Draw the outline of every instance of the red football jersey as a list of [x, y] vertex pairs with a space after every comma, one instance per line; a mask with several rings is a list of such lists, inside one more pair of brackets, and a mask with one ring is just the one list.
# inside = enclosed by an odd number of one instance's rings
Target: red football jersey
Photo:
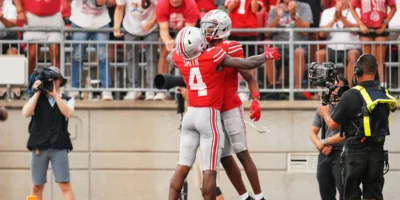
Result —
[[[224, 92], [223, 103], [221, 112], [224, 112], [236, 107], [240, 106], [242, 103], [237, 93], [238, 88], [239, 74], [237, 70], [232, 68], [224, 67], [225, 74], [224, 85]], [[216, 47], [220, 47], [225, 50], [229, 56], [233, 57], [244, 58], [244, 54], [242, 46], [239, 42], [235, 41], [230, 41], [226, 40], [216, 45]]]
[[222, 48], [218, 47], [214, 47], [208, 49], [202, 53], [199, 57], [188, 61], [184, 60], [177, 52], [173, 54], [172, 58], [175, 64], [179, 69], [181, 74], [183, 77], [188, 89], [188, 100], [189, 106], [194, 107], [211, 107], [216, 109], [221, 110], [223, 98], [224, 80], [224, 71], [220, 66], [221, 63], [225, 58], [227, 54]]
[[[251, 11], [251, 0], [240, 0], [239, 4], [233, 11], [229, 13], [229, 17], [231, 18], [232, 22], [232, 28], [256, 28], [258, 27], [257, 18], [256, 14]], [[258, 35], [258, 33], [231, 33], [231, 35], [236, 36], [251, 36]], [[261, 7], [265, 6], [261, 0], [257, 0], [258, 4], [260, 4], [260, 8]], [[227, 8], [227, 6], [232, 0], [225, 0], [225, 5]]]
[[353, 7], [356, 8], [360, 8], [361, 18], [361, 20], [367, 27], [372, 28], [380, 28], [382, 25], [387, 15], [387, 6], [391, 6], [396, 4], [395, 0], [352, 0], [351, 2]]

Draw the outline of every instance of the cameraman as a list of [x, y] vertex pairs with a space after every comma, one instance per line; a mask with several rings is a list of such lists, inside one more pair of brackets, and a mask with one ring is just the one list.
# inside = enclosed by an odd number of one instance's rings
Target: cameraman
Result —
[[[336, 188], [339, 192], [340, 196], [340, 200], [343, 200], [343, 188], [340, 165], [340, 157], [343, 146], [344, 137], [340, 137], [339, 130], [331, 130], [327, 127], [319, 113], [318, 109], [313, 120], [312, 125], [310, 132], [310, 138], [314, 145], [320, 152], [318, 158], [317, 175], [317, 179], [319, 184], [319, 188], [320, 194], [322, 200], [336, 200]], [[331, 114], [335, 109], [335, 107], [340, 99], [340, 94], [339, 89], [346, 85], [348, 89], [349, 82], [342, 76], [338, 76], [339, 82], [337, 80], [335, 84], [335, 89], [332, 93], [329, 107]], [[318, 138], [318, 133], [322, 127], [321, 139]]]
[[[341, 134], [345, 132], [345, 147], [341, 162], [344, 187], [344, 199], [349, 200], [360, 199], [362, 195], [364, 199], [371, 199], [382, 200], [383, 196], [382, 192], [384, 183], [384, 168], [388, 161], [387, 151], [384, 151], [384, 145], [385, 137], [390, 134], [389, 127], [389, 117], [390, 111], [394, 112], [397, 107], [397, 101], [389, 94], [387, 89], [381, 87], [374, 82], [374, 78], [377, 71], [377, 62], [375, 57], [369, 54], [363, 54], [357, 61], [354, 70], [354, 79], [353, 83], [354, 87], [343, 94], [331, 117], [329, 113], [329, 106], [320, 106], [319, 112], [330, 129], [334, 130], [341, 126]], [[360, 182], [363, 186], [362, 193], [360, 189]]]
[[[68, 128], [68, 119], [74, 114], [74, 99], [60, 94], [60, 88], [66, 84], [66, 80], [62, 76], [59, 69], [55, 67], [45, 68], [46, 74], [45, 79], [37, 80], [33, 85], [34, 94], [30, 98], [23, 108], [22, 113], [24, 117], [31, 117], [29, 128], [30, 136], [26, 147], [31, 151], [31, 174], [33, 186], [32, 189], [32, 195], [38, 197], [38, 200], [41, 200], [45, 183], [49, 161], [51, 162], [53, 173], [54, 171], [55, 180], [59, 185], [65, 200], [74, 200], [75, 198], [70, 183], [70, 178], [68, 152], [73, 149], [67, 128]], [[52, 91], [47, 90], [42, 82], [47, 81], [53, 84]]]

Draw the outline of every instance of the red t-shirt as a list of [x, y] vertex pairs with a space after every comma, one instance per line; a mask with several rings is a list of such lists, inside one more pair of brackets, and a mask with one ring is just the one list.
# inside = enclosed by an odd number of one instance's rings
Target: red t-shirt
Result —
[[[238, 87], [239, 78], [239, 74], [237, 70], [232, 68], [224, 67], [225, 74], [224, 85], [224, 92], [223, 103], [221, 112], [224, 112], [230, 110], [239, 106], [243, 103], [237, 93]], [[242, 46], [239, 42], [235, 41], [229, 41], [227, 40], [216, 45], [216, 47], [220, 47], [225, 50], [229, 56], [233, 57], [244, 58], [244, 54]]]
[[61, 8], [62, 0], [24, 0], [24, 7], [25, 11], [27, 11], [34, 14], [34, 15], [41, 16], [50, 16], [60, 12]]
[[189, 61], [183, 60], [181, 56], [177, 52], [173, 54], [172, 58], [175, 64], [179, 69], [181, 74], [183, 77], [188, 89], [188, 100], [189, 106], [194, 107], [209, 107], [221, 110], [223, 98], [224, 80], [224, 70], [218, 66], [222, 63], [227, 54], [222, 48], [218, 47], [214, 47], [208, 49], [202, 53], [199, 57]]
[[[232, 28], [257, 28], [258, 26], [256, 14], [251, 11], [251, 0], [240, 0], [240, 1], [237, 6], [233, 11], [229, 13], [229, 17], [231, 18], [232, 22]], [[230, 35], [241, 36], [253, 36], [258, 34], [256, 33], [233, 33]], [[225, 5], [227, 8], [227, 6], [232, 0], [225, 0]], [[257, 0], [261, 7], [265, 6], [261, 0]]]
[[200, 15], [195, 2], [194, 0], [184, 0], [182, 1], [182, 5], [178, 7], [172, 7], [169, 2], [169, 0], [161, 0], [157, 3], [156, 10], [157, 22], [169, 22], [169, 27], [170, 29], [179, 31], [180, 30], [185, 26], [185, 23], [196, 23], [199, 18]]
[[361, 20], [367, 27], [372, 28], [380, 28], [382, 25], [387, 15], [387, 6], [392, 6], [396, 4], [395, 0], [352, 0], [351, 4], [353, 8], [360, 8], [361, 18]]
[[196, 0], [197, 7], [199, 11], [200, 12], [204, 11], [205, 12], [211, 11], [212, 10], [217, 9], [217, 6], [215, 5], [213, 0]]

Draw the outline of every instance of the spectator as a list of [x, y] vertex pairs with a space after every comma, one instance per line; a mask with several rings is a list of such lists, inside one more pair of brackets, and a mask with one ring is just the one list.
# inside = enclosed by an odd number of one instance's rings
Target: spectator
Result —
[[[262, 9], [264, 5], [261, 0], [226, 0], [225, 5], [227, 8], [230, 17], [232, 21], [232, 28], [247, 28], [251, 29], [258, 28], [257, 18], [256, 13]], [[257, 41], [258, 37], [258, 32], [246, 33], [238, 33], [232, 32], [229, 37], [229, 40], [244, 41]], [[244, 49], [243, 47], [245, 57], [249, 57], [256, 54], [256, 45], [247, 45]], [[250, 96], [248, 92], [244, 93], [240, 91], [239, 96], [242, 101], [246, 101], [249, 100]], [[240, 76], [240, 89], [246, 90], [246, 82]], [[255, 75], [255, 70], [252, 70], [253, 75]]]
[[[396, 12], [394, 16], [390, 22], [389, 23], [389, 27], [395, 29], [399, 29], [400, 27], [400, 12]], [[391, 32], [389, 38], [389, 40], [399, 41], [400, 39], [400, 32]], [[399, 9], [400, 5], [400, 0], [396, 0], [396, 8]]]
[[[68, 119], [73, 116], [74, 108], [74, 99], [61, 94], [60, 88], [66, 84], [66, 80], [62, 76], [59, 69], [55, 67], [45, 68], [49, 80], [53, 80], [53, 86], [52, 91], [40, 91], [37, 87], [43, 83], [37, 79], [32, 86], [34, 93], [23, 107], [22, 112], [23, 116], [32, 118], [29, 124], [29, 138], [27, 143], [27, 147], [31, 152], [31, 165], [30, 167], [33, 185], [32, 190], [32, 195], [37, 196], [39, 200], [42, 200], [44, 186], [47, 181], [46, 178], [49, 162], [51, 162], [52, 170], [54, 174], [55, 180], [58, 184], [63, 194], [64, 200], [75, 200], [70, 181], [70, 175], [68, 154], [73, 148], [68, 131]], [[32, 77], [35, 79], [38, 77]]]
[[[312, 14], [313, 19], [313, 23], [310, 24], [310, 28], [319, 28], [320, 21], [322, 9], [321, 8], [321, 0], [299, 0], [299, 2], [303, 2], [308, 4], [310, 6]], [[319, 45], [309, 45], [310, 49], [309, 47], [310, 62], [312, 62], [316, 61], [315, 55]], [[308, 39], [312, 41], [318, 41], [319, 37], [318, 36], [318, 32], [309, 32], [308, 35]]]
[[[346, 32], [320, 32], [319, 35], [320, 38], [327, 38], [327, 41], [332, 42], [339, 43], [341, 44], [328, 44], [327, 49], [320, 49], [316, 54], [318, 64], [319, 63], [325, 62], [327, 57], [329, 61], [335, 63], [341, 62], [345, 64], [347, 60], [347, 69], [346, 73], [348, 82], [352, 83], [352, 79], [355, 62], [360, 55], [361, 51], [359, 48], [361, 46], [354, 44], [346, 44], [347, 41], [351, 41], [354, 42], [359, 40], [358, 36], [354, 33]], [[329, 8], [323, 11], [321, 18], [320, 27], [323, 28], [341, 29], [346, 28], [352, 28], [357, 27], [357, 23], [353, 16], [350, 13], [350, 0], [336, 0], [336, 7]], [[355, 10], [359, 13], [359, 9]]]
[[[72, 2], [71, 18], [70, 18], [73, 28], [98, 29], [99, 28], [109, 28], [109, 24], [111, 20], [107, 9], [106, 0], [96, 0], [97, 5], [94, 5], [93, 1], [86, 0], [82, 1], [76, 0]], [[73, 43], [73, 50], [72, 73], [72, 87], [78, 88], [82, 85], [80, 83], [82, 79], [80, 75], [83, 65], [84, 58], [86, 55], [86, 51], [88, 44], [84, 41], [91, 40], [103, 42], [109, 40], [109, 32], [73, 32], [72, 36], [72, 40], [83, 42], [82, 44]], [[99, 44], [95, 44], [94, 46], [97, 52], [97, 57], [99, 61], [99, 71], [101, 86], [103, 88], [107, 88], [111, 87], [111, 82], [109, 62], [108, 58], [107, 45], [103, 43]], [[113, 99], [111, 91], [102, 91], [102, 100], [111, 100]], [[73, 91], [69, 96], [77, 97], [79, 93]], [[115, 1], [109, 1], [109, 3], [115, 5]]]
[[[27, 27], [46, 28], [61, 28], [65, 25], [61, 14], [61, 8], [62, 0], [50, 0], [52, 1], [44, 0], [25, 0], [22, 5], [22, 0], [14, 0], [18, 15], [18, 20], [21, 20]], [[57, 44], [61, 41], [62, 37], [61, 32], [24, 32], [23, 39], [27, 41], [43, 41], [54, 42], [55, 44], [49, 44], [49, 52], [52, 66], [60, 67], [60, 57], [59, 44]], [[38, 48], [37, 44], [31, 43], [28, 48], [29, 74], [30, 74], [35, 70], [36, 66], [36, 57]]]
[[[269, 15], [267, 26], [271, 28], [277, 27], [284, 28], [309, 28], [310, 24], [313, 23], [312, 14], [310, 7], [307, 3], [297, 2], [294, 0], [284, 0], [282, 3], [274, 7], [271, 11]], [[296, 45], [294, 52], [294, 85], [296, 89], [301, 88], [302, 79], [306, 69], [305, 64], [306, 53], [308, 52], [306, 46], [300, 46]], [[286, 56], [280, 61], [276, 61], [274, 66], [272, 62], [268, 61], [267, 64], [267, 74], [268, 80], [270, 85], [275, 85], [275, 66], [282, 67], [282, 63], [288, 64], [291, 57], [291, 56]], [[289, 32], [273, 33], [272, 37], [274, 41], [289, 41]], [[302, 32], [294, 32], [293, 36], [295, 41], [304, 41], [308, 40], [308, 33]], [[280, 53], [285, 55], [289, 55], [289, 45], [284, 45], [278, 47]], [[271, 36], [271, 33], [266, 33], [267, 38]], [[296, 94], [297, 98], [303, 99], [303, 97]]]
[[[384, 0], [380, 1], [370, 0], [352, 0], [351, 5], [351, 12], [353, 16], [356, 20], [360, 28], [360, 41], [388, 41], [389, 32], [384, 32], [392, 18], [396, 12], [397, 8], [396, 7], [395, 0]], [[384, 63], [386, 51], [386, 45], [372, 45], [368, 44], [363, 46], [363, 54], [372, 54], [376, 57], [378, 65], [378, 73], [381, 86], [386, 86], [383, 63]], [[361, 20], [360, 18], [354, 8], [359, 8], [361, 15]], [[387, 9], [388, 5], [390, 8], [390, 12], [391, 13], [387, 14]]]
[[[17, 16], [17, 12], [15, 7], [12, 3], [8, 2], [3, 1], [5, 0], [0, 0], [0, 29], [5, 28], [13, 27], [16, 26]], [[14, 55], [18, 54], [18, 44], [9, 44], [1, 43], [2, 54], [14, 54]], [[0, 34], [0, 39], [3, 40], [18, 40], [18, 37], [17, 32], [9, 32], [1, 31]]]
[[[118, 56], [116, 59], [115, 57], [117, 56], [118, 46], [117, 44], [109, 44], [108, 47], [108, 55], [109, 61], [110, 63], [115, 62], [117, 62]], [[116, 2], [115, 4], [110, 6], [110, 2], [109, 5], [108, 10], [111, 21], [110, 20], [109, 26], [112, 27], [114, 26], [114, 17], [116, 6]], [[115, 34], [110, 33], [109, 38], [110, 41], [122, 41], [125, 39], [122, 37], [118, 38], [113, 35]], [[115, 2], [117, 1], [115, 0], [114, 0]]]
[[[124, 12], [124, 6], [125, 8], [125, 15], [123, 21], [123, 25], [127, 32], [124, 36], [125, 41], [134, 41], [157, 42], [159, 39], [159, 35], [157, 31], [155, 31], [158, 26], [156, 16], [156, 8], [157, 0], [146, 0], [139, 4], [134, 0], [117, 0], [117, 5], [114, 17], [114, 37], [122, 37], [123, 35], [120, 31], [120, 26]], [[128, 53], [127, 54], [128, 61], [127, 74], [129, 87], [140, 87], [141, 78], [142, 78], [139, 65], [140, 45], [136, 44], [127, 46]], [[146, 88], [153, 88], [153, 81], [157, 68], [157, 45], [146, 44], [144, 45], [147, 65], [146, 72]], [[133, 92], [128, 92], [124, 99], [136, 99], [140, 97], [141, 93]], [[153, 92], [145, 92], [145, 100], [153, 100], [155, 96]]]
[[[200, 13], [200, 17], [201, 18], [208, 12], [212, 10], [217, 9], [216, 3], [215, 1], [217, 0], [195, 0], [197, 5], [197, 7]], [[197, 21], [196, 27], [200, 27], [200, 19]]]
[[[169, 51], [173, 49], [175, 45], [174, 39], [177, 32], [186, 26], [195, 26], [200, 14], [197, 8], [196, 4], [194, 0], [160, 0], [156, 7], [156, 12], [157, 20], [159, 25], [160, 33], [160, 38], [164, 45], [161, 50], [158, 66], [158, 73], [168, 73], [168, 65], [166, 61], [167, 56]], [[155, 95], [155, 100], [162, 100], [166, 98], [166, 94], [160, 92]]]

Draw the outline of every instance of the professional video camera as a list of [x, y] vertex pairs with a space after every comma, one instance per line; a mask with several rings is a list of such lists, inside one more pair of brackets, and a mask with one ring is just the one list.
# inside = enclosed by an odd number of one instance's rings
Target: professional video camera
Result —
[[314, 62], [310, 64], [309, 71], [309, 76], [308, 76], [312, 85], [316, 86], [325, 87], [326, 91], [322, 93], [322, 97], [321, 97], [323, 106], [324, 105], [326, 105], [331, 102], [331, 95], [335, 88], [335, 81], [339, 81], [338, 77], [337, 76], [337, 67], [334, 63], [330, 62], [326, 62], [321, 64]]
[[[179, 87], [186, 87], [186, 85], [182, 76], [176, 76], [168, 74], [160, 74], [156, 75], [154, 80], [154, 84], [157, 89], [164, 89], [168, 90], [172, 88]], [[177, 94], [177, 113], [181, 115], [181, 121], [183, 117], [183, 113], [185, 112], [185, 101], [182, 95], [181, 94]], [[181, 128], [180, 126], [179, 129]]]
[[35, 82], [35, 81], [40, 80], [42, 83], [38, 86], [38, 90], [44, 92], [49, 91], [53, 91], [54, 84], [54, 80], [58, 79], [62, 79], [63, 80], [61, 84], [60, 83], [60, 87], [64, 86], [66, 84], [66, 80], [64, 79], [59, 71], [59, 69], [55, 67], [48, 67], [50, 68], [44, 67], [37, 67], [30, 77], [30, 79], [28, 87], [28, 91], [34, 92], [32, 87]]
[[168, 90], [175, 87], [186, 87], [186, 85], [184, 81], [182, 76], [176, 76], [168, 74], [157, 74], [154, 80], [154, 84], [157, 89], [164, 89]]

